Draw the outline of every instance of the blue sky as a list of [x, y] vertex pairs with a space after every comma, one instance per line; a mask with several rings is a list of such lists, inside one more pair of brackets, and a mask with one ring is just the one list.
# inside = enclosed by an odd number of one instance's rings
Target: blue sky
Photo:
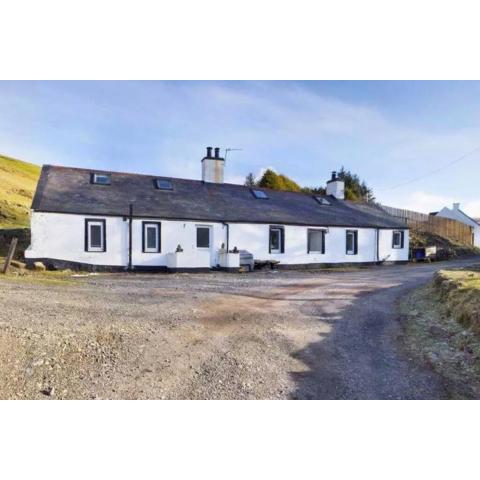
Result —
[[[258, 174], [266, 167], [271, 167], [308, 186], [324, 185], [331, 171], [344, 166], [360, 175], [374, 190], [377, 199], [388, 205], [429, 212], [458, 200], [470, 215], [480, 216], [480, 150], [453, 165], [449, 163], [480, 146], [480, 82], [122, 82], [0, 82], [0, 153], [40, 164], [46, 163], [193, 178], [200, 178], [200, 161], [207, 145], [243, 149], [232, 153], [226, 164], [226, 182], [241, 183], [248, 172]], [[438, 173], [428, 175], [432, 171], [444, 166]], [[418, 177], [425, 177], [418, 181], [409, 182]]]

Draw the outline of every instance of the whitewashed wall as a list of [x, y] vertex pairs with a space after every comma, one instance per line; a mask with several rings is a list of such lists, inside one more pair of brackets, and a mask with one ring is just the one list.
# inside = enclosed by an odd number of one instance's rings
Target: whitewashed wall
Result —
[[[177, 245], [181, 245], [185, 255], [184, 256], [190, 258], [192, 264], [190, 268], [216, 266], [218, 262], [218, 251], [220, 250], [222, 243], [226, 242], [226, 228], [223, 224], [208, 222], [175, 221], [161, 220], [161, 253], [142, 253], [142, 222], [147, 221], [158, 222], [158, 219], [134, 219], [132, 226], [132, 236], [133, 240], [132, 255], [132, 261], [133, 265], [146, 267], [151, 266], [167, 266], [167, 254], [175, 252]], [[210, 253], [210, 264], [205, 264], [206, 257], [203, 250], [199, 256], [195, 254], [199, 251], [196, 247], [196, 225], [207, 226], [211, 226]]]
[[[85, 263], [95, 265], [128, 266], [128, 222], [121, 217], [87, 216], [36, 212], [32, 212], [31, 223], [32, 239], [31, 246], [24, 255], [28, 258], [48, 258]], [[142, 221], [160, 221], [156, 219], [134, 219], [132, 226], [132, 265], [145, 267], [154, 266], [167, 266], [166, 254], [174, 252], [180, 243], [187, 257], [191, 259], [191, 268], [201, 267], [216, 266], [218, 262], [218, 252], [226, 237], [226, 228], [223, 224], [206, 222], [161, 221], [161, 253], [142, 253]], [[85, 252], [84, 248], [85, 236], [85, 218], [100, 219], [106, 219], [106, 252]], [[200, 254], [196, 248], [196, 225], [211, 226], [211, 243], [210, 256], [206, 255], [204, 249]]]
[[[307, 229], [316, 227], [292, 226], [285, 226], [285, 252], [281, 254], [269, 254], [269, 225], [257, 224], [230, 224], [230, 248], [246, 249], [252, 253], [256, 259], [276, 259], [285, 264], [328, 263], [342, 263], [373, 262], [377, 260], [376, 251], [377, 247], [376, 236], [376, 229], [358, 228], [358, 255], [346, 255], [346, 228], [338, 227], [329, 227], [325, 237], [325, 254], [307, 253]], [[390, 255], [390, 261], [399, 261], [408, 260], [408, 230], [405, 234], [405, 243], [403, 249], [392, 249], [392, 238], [393, 230], [379, 230], [379, 251], [380, 259]]]
[[[121, 217], [86, 216], [52, 213], [32, 212], [31, 223], [32, 242], [30, 247], [25, 253], [26, 258], [47, 258], [86, 263], [95, 265], [124, 266], [128, 264], [128, 222], [124, 222]], [[100, 219], [106, 219], [106, 252], [85, 252], [85, 218]]]
[[392, 248], [393, 234], [393, 230], [384, 229], [386, 230], [379, 230], [379, 259], [382, 261], [407, 261], [409, 253], [409, 239], [408, 230], [405, 231], [404, 238], [404, 249], [396, 249]]
[[[48, 258], [99, 265], [120, 266], [128, 266], [128, 222], [121, 217], [86, 216], [36, 212], [32, 212], [31, 224], [32, 234], [32, 244], [25, 254], [27, 258]], [[269, 224], [230, 224], [230, 234], [229, 247], [247, 250], [253, 254], [255, 259], [277, 259], [283, 264], [376, 262], [377, 258], [376, 229], [358, 229], [358, 255], [347, 255], [345, 251], [346, 243], [346, 228], [330, 227], [325, 236], [326, 254], [307, 253], [307, 229], [316, 227], [293, 226], [285, 225], [285, 254], [269, 254]], [[132, 255], [132, 265], [142, 267], [167, 266], [167, 254], [174, 252], [180, 243], [189, 261], [190, 268], [202, 268], [219, 264], [219, 251], [222, 244], [227, 242], [226, 236], [227, 228], [223, 223], [205, 222], [177, 221], [165, 220], [161, 221], [161, 253], [142, 253], [142, 221], [160, 221], [156, 219], [134, 219], [132, 227], [133, 238]], [[106, 219], [106, 252], [84, 252], [85, 218]], [[379, 230], [379, 258], [394, 261], [408, 260], [408, 230], [405, 234], [404, 249], [392, 249], [392, 230]], [[196, 225], [211, 226], [211, 246], [210, 255], [203, 250], [199, 252], [196, 247]]]

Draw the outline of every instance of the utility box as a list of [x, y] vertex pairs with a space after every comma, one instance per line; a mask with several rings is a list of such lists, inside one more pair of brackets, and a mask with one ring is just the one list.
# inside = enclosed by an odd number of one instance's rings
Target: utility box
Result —
[[412, 260], [415, 261], [428, 261], [428, 262], [437, 260], [437, 246], [428, 246], [426, 247], [418, 247], [412, 249]]

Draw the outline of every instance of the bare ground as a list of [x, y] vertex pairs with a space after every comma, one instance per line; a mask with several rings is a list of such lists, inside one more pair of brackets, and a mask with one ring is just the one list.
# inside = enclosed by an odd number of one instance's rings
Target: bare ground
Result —
[[315, 398], [447, 398], [448, 394], [440, 376], [404, 353], [401, 342], [403, 331], [395, 307], [397, 300], [407, 291], [428, 281], [440, 264], [329, 272], [324, 271], [263, 273], [236, 275], [219, 273], [200, 275], [146, 275], [114, 274], [71, 278], [68, 282], [46, 281], [38, 282], [21, 278], [0, 277], [0, 398], [137, 399], [250, 399]]

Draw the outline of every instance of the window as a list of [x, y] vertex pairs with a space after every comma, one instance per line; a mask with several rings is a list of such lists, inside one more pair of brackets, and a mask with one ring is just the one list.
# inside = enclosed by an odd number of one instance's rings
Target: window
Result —
[[318, 196], [314, 196], [315, 199], [319, 204], [328, 206], [331, 205], [330, 201], [327, 199], [323, 197]]
[[85, 219], [85, 251], [92, 252], [106, 252], [106, 221], [102, 219], [103, 220], [91, 219]]
[[91, 176], [91, 181], [93, 184], [106, 185], [110, 185], [111, 181], [110, 174], [94, 173]]
[[313, 229], [309, 229], [308, 232], [307, 253], [318, 253], [325, 254], [325, 230]]
[[347, 230], [346, 233], [346, 254], [349, 255], [356, 255], [358, 252], [358, 231], [354, 230]]
[[198, 226], [197, 227], [197, 248], [210, 248], [210, 227]]
[[269, 253], [277, 254], [284, 253], [284, 227], [271, 226], [269, 233]]
[[404, 247], [404, 232], [402, 231], [393, 231], [392, 246], [392, 248], [397, 249], [403, 249]]
[[143, 230], [142, 235], [142, 251], [145, 253], [159, 253], [161, 250], [161, 224], [158, 222], [142, 222], [142, 226]]
[[173, 190], [173, 185], [170, 179], [156, 179], [156, 180], [155, 184], [157, 189], [162, 190]]
[[252, 189], [251, 191], [255, 198], [260, 199], [267, 199], [269, 198], [267, 194], [264, 191], [260, 190]]

